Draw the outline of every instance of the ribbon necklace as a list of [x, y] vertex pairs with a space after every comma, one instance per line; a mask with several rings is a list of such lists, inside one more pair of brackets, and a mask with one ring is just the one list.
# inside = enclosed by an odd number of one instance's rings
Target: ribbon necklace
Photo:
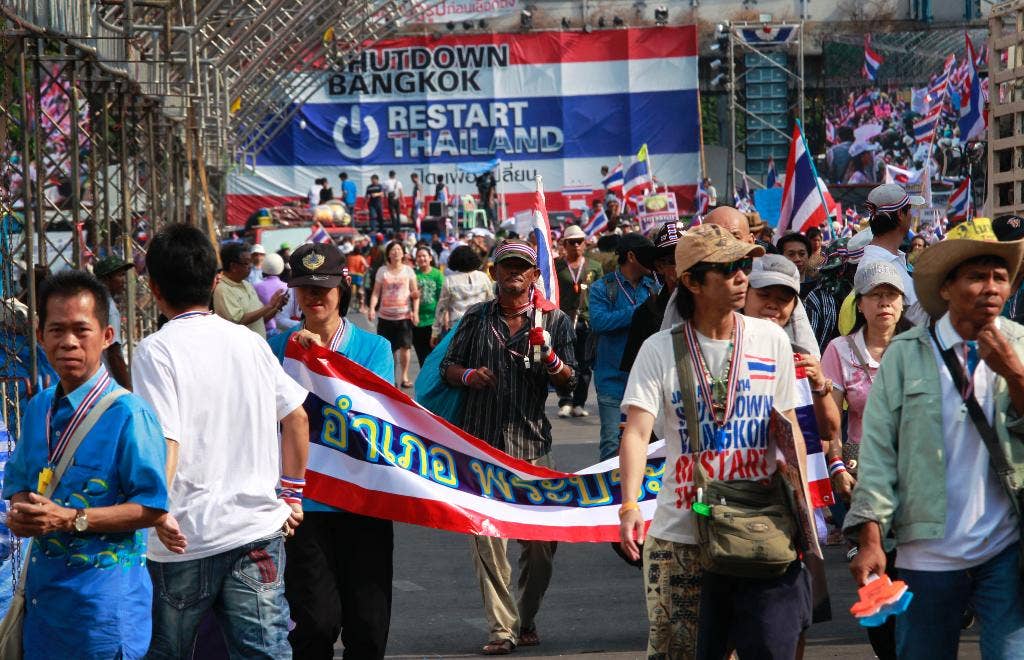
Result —
[[636, 306], [635, 300], [626, 289], [623, 283], [621, 278], [620, 271], [615, 271], [615, 278], [620, 288], [632, 307]]
[[[341, 346], [347, 327], [347, 319], [342, 318], [338, 328], [333, 334], [327, 345], [328, 349], [333, 352], [339, 352], [340, 344]], [[304, 320], [300, 329], [309, 330], [305, 325], [305, 321]]]
[[52, 434], [51, 423], [54, 406], [50, 405], [46, 419], [46, 433], [48, 449], [48, 457], [51, 466], [58, 463], [71, 438], [95, 404], [99, 401], [101, 393], [106, 389], [110, 382], [110, 375], [105, 370], [90, 389], [78, 407], [74, 412], [67, 426], [59, 436], [56, 445], [52, 445]]
[[566, 260], [566, 266], [573, 281], [574, 292], [579, 293], [581, 289], [580, 281], [584, 269], [585, 269], [587, 261], [585, 256], [580, 258], [581, 263], [578, 271], [574, 273], [571, 264]]
[[[684, 332], [691, 358], [699, 374], [698, 388], [715, 425], [715, 433], [713, 441], [715, 451], [721, 451], [725, 443], [725, 425], [732, 415], [738, 393], [740, 355], [742, 354], [743, 324], [742, 317], [734, 312], [734, 324], [727, 355], [728, 371], [726, 376], [715, 378], [709, 370], [692, 323], [688, 322], [684, 323]], [[740, 346], [740, 350], [736, 351], [736, 346]]]
[[210, 311], [191, 311], [179, 314], [169, 319], [170, 321], [190, 318], [210, 315], [214, 312]]

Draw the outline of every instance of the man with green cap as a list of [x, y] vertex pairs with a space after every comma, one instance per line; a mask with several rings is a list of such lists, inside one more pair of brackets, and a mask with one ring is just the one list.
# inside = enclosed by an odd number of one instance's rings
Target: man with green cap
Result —
[[134, 265], [115, 255], [111, 255], [98, 260], [93, 267], [93, 273], [108, 289], [108, 304], [111, 311], [109, 321], [114, 330], [114, 341], [103, 353], [102, 361], [113, 378], [123, 387], [130, 389], [131, 384], [130, 375], [123, 348], [125, 343], [117, 300], [125, 290], [128, 271], [134, 269]]

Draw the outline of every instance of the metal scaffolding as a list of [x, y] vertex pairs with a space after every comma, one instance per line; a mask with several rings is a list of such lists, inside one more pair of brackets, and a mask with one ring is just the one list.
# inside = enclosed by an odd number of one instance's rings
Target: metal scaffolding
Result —
[[322, 83], [324, 75], [410, 23], [415, 23], [440, 0], [376, 0], [357, 2], [322, 2], [318, 0], [0, 0], [0, 241], [0, 419], [12, 438], [19, 434], [20, 405], [46, 383], [33, 329], [37, 286], [43, 275], [69, 268], [87, 268], [94, 259], [115, 254], [138, 265], [137, 276], [129, 278], [121, 312], [129, 363], [138, 340], [156, 328], [157, 312], [145, 280], [144, 261], [147, 239], [165, 223], [188, 222], [201, 226], [216, 241], [227, 171], [253, 161]]

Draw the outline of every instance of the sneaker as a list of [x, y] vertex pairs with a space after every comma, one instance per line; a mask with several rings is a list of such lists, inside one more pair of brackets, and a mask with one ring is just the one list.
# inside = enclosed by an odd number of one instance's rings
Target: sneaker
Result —
[[589, 413], [581, 406], [574, 406], [571, 413], [573, 417], [584, 417], [589, 416]]
[[569, 417], [572, 413], [572, 407], [568, 405], [564, 405], [560, 407], [559, 406], [558, 415], [560, 418], [564, 418]]

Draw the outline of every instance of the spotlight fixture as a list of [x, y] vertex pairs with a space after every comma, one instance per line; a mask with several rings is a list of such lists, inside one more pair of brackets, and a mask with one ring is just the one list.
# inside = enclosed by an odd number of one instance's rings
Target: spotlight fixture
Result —
[[726, 77], [725, 73], [720, 73], [709, 82], [713, 86], [719, 86], [725, 81]]
[[454, 22], [447, 22], [446, 25], [446, 29], [449, 31], [454, 31], [456, 27]]
[[613, 19], [613, 25], [616, 27], [621, 27], [624, 25], [624, 21], [621, 17], [617, 16], [616, 15]]
[[468, 21], [463, 21], [462, 25], [463, 29], [468, 31], [472, 29], [473, 29], [474, 25], [472, 22], [467, 20]]
[[561, 27], [564, 29], [568, 29], [571, 27], [571, 23], [567, 17], [563, 17], [561, 20]]
[[656, 25], [662, 26], [667, 25], [669, 15], [667, 7], [665, 5], [661, 5], [656, 7], [654, 11], [654, 17]]
[[482, 30], [486, 30], [488, 26], [487, 23], [484, 19], [480, 19], [478, 22], [477, 27]]
[[526, 30], [532, 29], [533, 25], [533, 16], [531, 11], [527, 10], [523, 10], [520, 15], [520, 25], [521, 29]]
[[602, 15], [598, 20], [597, 27], [603, 29], [606, 27], [606, 21], [605, 19]]
[[709, 63], [710, 69], [717, 71], [722, 67], [723, 63], [722, 59], [715, 59]]

